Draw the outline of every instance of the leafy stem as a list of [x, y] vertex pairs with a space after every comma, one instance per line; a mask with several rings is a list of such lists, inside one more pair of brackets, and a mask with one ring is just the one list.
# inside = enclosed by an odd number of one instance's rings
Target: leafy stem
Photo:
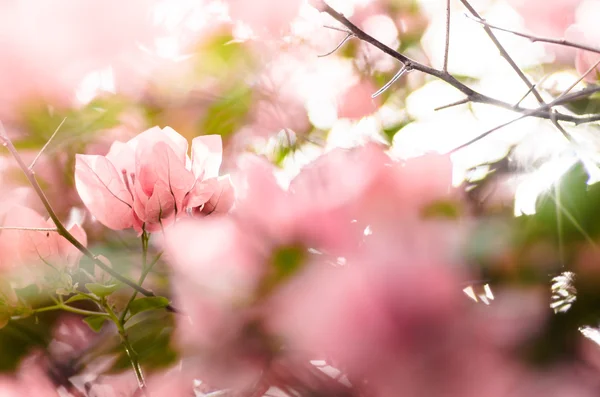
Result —
[[17, 316], [11, 317], [12, 320], [18, 320], [26, 317], [30, 315], [34, 315], [40, 313], [59, 310], [62, 310], [84, 316], [92, 316], [109, 317], [107, 313], [93, 311], [76, 308], [68, 305], [64, 303], [60, 303], [50, 306], [34, 309], [28, 312], [27, 315]]
[[[162, 252], [157, 255], [148, 265], [147, 261], [148, 251], [149, 238], [149, 234], [145, 231], [141, 234], [142, 250], [142, 271], [138, 283], [141, 286], [156, 263], [158, 262], [162, 255]], [[122, 312], [120, 319], [121, 323], [125, 325], [127, 313], [129, 312], [130, 306], [137, 296], [137, 291], [134, 291]]]
[[[157, 296], [151, 291], [147, 290], [133, 281], [122, 275], [100, 260], [98, 256], [93, 253], [70, 233], [58, 217], [41, 187], [38, 183], [32, 168], [27, 166], [17, 150], [6, 132], [2, 123], [0, 121], [0, 143], [6, 147], [19, 166], [44, 206], [49, 216], [56, 226], [56, 232], [70, 243], [93, 262], [97, 266], [120, 282], [127, 285], [145, 296], [150, 297]], [[178, 312], [174, 307], [167, 305], [167, 310]]]
[[138, 356], [130, 342], [123, 323], [106, 301], [106, 299], [101, 299], [102, 305], [110, 319], [114, 322], [120, 335], [122, 344], [131, 364], [137, 379], [139, 389], [145, 394], [146, 385], [142, 369], [139, 361]]

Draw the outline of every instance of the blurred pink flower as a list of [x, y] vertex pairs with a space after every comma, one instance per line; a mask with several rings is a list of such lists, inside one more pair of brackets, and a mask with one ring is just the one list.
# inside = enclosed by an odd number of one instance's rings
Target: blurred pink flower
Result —
[[[566, 30], [565, 35], [565, 39], [600, 48], [597, 43], [600, 41], [600, 29], [598, 25], [596, 17], [600, 11], [600, 2], [596, 1], [582, 1], [580, 6], [577, 8], [576, 19], [575, 23]], [[583, 74], [600, 60], [600, 54], [582, 50], [576, 50], [575, 66], [579, 74]], [[595, 66], [597, 67], [585, 76], [585, 81], [592, 83], [597, 82], [600, 78], [600, 66]]]
[[221, 162], [222, 146], [220, 136], [210, 135], [194, 138], [192, 142], [192, 158], [188, 158], [188, 144], [185, 138], [169, 127], [162, 129], [155, 127], [144, 132], [125, 143], [116, 140], [106, 156], [77, 154], [75, 177], [77, 191], [85, 205], [95, 218], [109, 228], [119, 230], [134, 227], [139, 233], [144, 229], [150, 232], [160, 230], [174, 221], [177, 216], [198, 213], [206, 209], [210, 213], [227, 211], [231, 205], [233, 192], [228, 177], [217, 177]]
[[[22, 106], [28, 101], [47, 103], [57, 106], [70, 106], [75, 98], [76, 89], [87, 73], [119, 63], [126, 54], [138, 50], [139, 44], [151, 40], [154, 27], [150, 12], [156, 0], [134, 0], [124, 3], [117, 0], [100, 1], [96, 0], [84, 2], [61, 0], [41, 4], [33, 0], [8, 0], [0, 3], [0, 47], [4, 60], [0, 66], [0, 85], [5, 88], [0, 92], [0, 110], [4, 115], [15, 116], [10, 111]], [[128, 69], [134, 68], [129, 64]]]
[[226, 0], [229, 6], [229, 14], [234, 21], [239, 21], [248, 25], [257, 35], [265, 32], [271, 35], [276, 36], [283, 32], [297, 15], [302, 1], [298, 0], [275, 1], [267, 0], [259, 0], [250, 2], [245, 0]]
[[[2, 229], [0, 233], [0, 267], [5, 270], [13, 270], [20, 274], [23, 270], [22, 265], [34, 274], [47, 271], [51, 267], [58, 270], [67, 269], [71, 270], [77, 267], [82, 254], [70, 243], [56, 232], [48, 231], [19, 230], [14, 229]], [[43, 219], [41, 215], [29, 208], [20, 206], [14, 206], [4, 212], [0, 220], [3, 227], [18, 228], [55, 228], [53, 221]], [[87, 239], [85, 231], [78, 225], [74, 225], [68, 230], [82, 245], [87, 245]]]
[[370, 233], [382, 228], [382, 236], [394, 237], [400, 223], [421, 220], [427, 207], [439, 201], [456, 201], [457, 195], [452, 187], [452, 165], [448, 156], [432, 154], [403, 161], [393, 159], [385, 153], [384, 148], [375, 143], [353, 149], [336, 149], [322, 156], [307, 166], [302, 171], [291, 183], [290, 190], [297, 197], [299, 202], [310, 202], [313, 211], [319, 210], [324, 213], [338, 212], [343, 213], [348, 222], [353, 221], [353, 226], [362, 232], [368, 227]]
[[371, 95], [378, 90], [370, 80], [361, 80], [347, 89], [340, 97], [338, 101], [338, 118], [347, 118], [357, 120], [372, 114], [378, 109], [381, 104], [381, 97], [378, 97], [372, 100]]
[[269, 305], [270, 330], [283, 338], [288, 350], [310, 352], [315, 359], [324, 359], [332, 366], [341, 369], [355, 389], [376, 396], [396, 396], [399, 390], [410, 396], [483, 396], [498, 397], [509, 395], [511, 391], [534, 385], [527, 368], [511, 352], [529, 339], [536, 336], [548, 313], [544, 293], [504, 295], [497, 296], [498, 304], [491, 307], [469, 303], [461, 294], [462, 272], [444, 262], [422, 262], [410, 255], [390, 257], [387, 262], [381, 260], [386, 254], [373, 252], [356, 262], [351, 257], [347, 266], [336, 268], [314, 267], [291, 282]]
[[176, 300], [188, 316], [177, 318], [180, 325], [178, 332], [182, 345], [209, 345], [224, 331], [220, 326], [233, 316], [233, 302], [244, 302], [250, 298], [263, 271], [251, 237], [246, 235], [230, 217], [221, 218], [193, 220], [179, 222], [166, 233], [166, 251], [169, 261], [175, 272], [176, 287], [174, 291]]
[[523, 17], [525, 26], [533, 33], [541, 36], [562, 37], [565, 31], [575, 20], [575, 11], [582, 0], [554, 0], [550, 2], [542, 0], [508, 0], [509, 4]]
[[[508, 0], [508, 3], [522, 16], [524, 24], [528, 31], [537, 36], [556, 38], [560, 38], [565, 36], [565, 32], [569, 26], [575, 22], [575, 12], [582, 0], [554, 0], [550, 2], [542, 0]], [[567, 64], [571, 63], [575, 52], [572, 48], [554, 45], [545, 45], [546, 51], [555, 56], [555, 62]]]

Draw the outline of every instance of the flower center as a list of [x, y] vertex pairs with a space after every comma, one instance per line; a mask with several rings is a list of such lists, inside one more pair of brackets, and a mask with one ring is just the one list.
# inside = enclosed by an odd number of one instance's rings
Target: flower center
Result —
[[[135, 173], [130, 173], [128, 178], [127, 170], [123, 169], [121, 171], [123, 180], [127, 189], [133, 198], [134, 196], [132, 191], [132, 187], [135, 183]], [[129, 179], [131, 179], [131, 184], [129, 180]]]

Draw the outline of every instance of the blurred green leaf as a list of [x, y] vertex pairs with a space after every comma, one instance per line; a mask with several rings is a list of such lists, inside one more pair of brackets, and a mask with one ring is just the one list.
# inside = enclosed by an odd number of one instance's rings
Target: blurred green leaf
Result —
[[25, 303], [30, 306], [34, 306], [38, 304], [42, 300], [48, 299], [40, 296], [40, 292], [38, 287], [35, 283], [22, 288], [15, 289], [15, 292], [18, 298]]
[[597, 209], [600, 202], [600, 184], [587, 185], [589, 177], [584, 167], [578, 163], [567, 172], [556, 184], [556, 188], [553, 188], [538, 198], [535, 215], [517, 218], [521, 226], [516, 229], [526, 241], [534, 241], [543, 237], [557, 243], [560, 235], [561, 242], [567, 244], [572, 242], [581, 241], [600, 236], [600, 213]]
[[591, 96], [574, 101], [568, 102], [564, 106], [571, 111], [579, 115], [588, 114], [596, 114], [600, 113], [600, 93], [595, 93], [591, 95]]
[[383, 133], [386, 137], [389, 144], [393, 143], [393, 139], [395, 135], [401, 131], [402, 129], [408, 125], [413, 122], [413, 120], [407, 117], [401, 121], [397, 124], [383, 129]]
[[209, 106], [203, 118], [201, 119], [199, 129], [204, 134], [218, 134], [225, 138], [231, 135], [245, 123], [252, 101], [252, 91], [248, 88], [244, 86], [237, 86], [228, 92]]
[[235, 42], [233, 36], [227, 33], [215, 35], [207, 40], [203, 40], [201, 45], [198, 49], [198, 57], [196, 65], [196, 72], [198, 76], [215, 75], [221, 77], [232, 76], [234, 71], [242, 68], [246, 70], [251, 66], [252, 58], [251, 53], [243, 43]]
[[104, 324], [107, 320], [107, 316], [89, 316], [84, 318], [83, 317], [83, 321], [94, 331], [99, 332]]
[[84, 285], [87, 289], [95, 295], [101, 298], [109, 295], [116, 291], [119, 287], [119, 284], [101, 285], [103, 284], [93, 283], [88, 283]]
[[169, 305], [169, 300], [164, 297], [157, 297], [143, 297], [135, 300], [130, 304], [129, 309], [132, 316], [145, 311], [157, 309], [161, 309]]
[[19, 364], [22, 358], [34, 349], [46, 347], [51, 339], [51, 334], [55, 321], [61, 314], [57, 312], [52, 312], [41, 314], [16, 321], [10, 321], [5, 327], [0, 329], [0, 361], [0, 372], [13, 372]]
[[[172, 364], [177, 359], [177, 352], [171, 347], [171, 338], [174, 328], [173, 319], [173, 315], [164, 311], [152, 311], [146, 312], [147, 316], [134, 323], [128, 323], [126, 327], [126, 331], [133, 348], [136, 352], [142, 366], [147, 370], [164, 368]], [[121, 346], [117, 346], [114, 353], [118, 353], [118, 358], [111, 371], [118, 372], [130, 368], [131, 364], [126, 354]]]
[[65, 301], [64, 303], [70, 303], [85, 300], [89, 300], [89, 298], [85, 296], [78, 294], [76, 294]]
[[50, 111], [46, 106], [33, 106], [25, 110], [24, 119], [28, 134], [14, 142], [17, 149], [34, 149], [41, 148], [49, 139], [65, 117], [65, 122], [60, 129], [55, 140], [48, 149], [48, 153], [52, 152], [54, 145], [67, 146], [71, 144], [81, 144], [82, 139], [97, 131], [114, 127], [120, 124], [120, 117], [122, 113], [130, 104], [121, 97], [115, 95], [95, 99], [80, 109], [67, 109]]
[[277, 286], [298, 272], [304, 263], [306, 258], [306, 248], [299, 246], [286, 246], [275, 250], [271, 258], [271, 266], [270, 271], [264, 278], [259, 286], [257, 295], [260, 297], [268, 296]]
[[431, 218], [435, 218], [458, 219], [461, 214], [461, 209], [458, 203], [453, 201], [445, 200], [439, 200], [441, 201], [436, 201], [427, 205], [423, 208], [422, 213], [423, 217], [427, 219]]

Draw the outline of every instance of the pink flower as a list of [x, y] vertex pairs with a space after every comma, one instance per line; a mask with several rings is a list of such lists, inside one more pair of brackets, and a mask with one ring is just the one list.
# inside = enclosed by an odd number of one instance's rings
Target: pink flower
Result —
[[[576, 23], [570, 26], [565, 33], [565, 38], [569, 40], [597, 47], [600, 39], [600, 32], [596, 17], [600, 11], [600, 3], [596, 1], [583, 1], [577, 9], [576, 16]], [[579, 74], [583, 74], [600, 60], [600, 54], [582, 50], [576, 50], [575, 66]], [[600, 66], [595, 66], [597, 67], [585, 76], [586, 81], [592, 83], [598, 81], [600, 74]]]
[[42, 4], [31, 0], [7, 0], [0, 3], [0, 50], [5, 58], [0, 67], [0, 83], [5, 89], [0, 92], [0, 112], [14, 118], [14, 109], [30, 101], [48, 102], [53, 105], [68, 106], [73, 103], [76, 89], [87, 74], [93, 71], [111, 66], [118, 66], [116, 72], [139, 68], [139, 62], [135, 62], [135, 67], [126, 64], [126, 58], [135, 53], [141, 54], [138, 44], [152, 41], [155, 33], [150, 13], [156, 0], [134, 0], [124, 3], [117, 0], [100, 1], [96, 0], [83, 2], [62, 0]]
[[[67, 269], [72, 270], [77, 266], [82, 255], [74, 246], [56, 232], [48, 231], [19, 230], [14, 229], [0, 230], [0, 268], [7, 270], [23, 271], [22, 266], [34, 273], [45, 272], [52, 268], [59, 270]], [[2, 215], [1, 221], [2, 227], [43, 228], [55, 228], [53, 221], [43, 219], [37, 212], [26, 207], [14, 206]], [[82, 245], [87, 245], [87, 239], [85, 231], [79, 225], [74, 225], [68, 230]]]
[[370, 80], [362, 80], [347, 89], [338, 101], [338, 118], [347, 118], [357, 120], [374, 113], [378, 109], [381, 104], [381, 97], [376, 97], [375, 99], [371, 99], [371, 95], [378, 90]]
[[243, 22], [250, 26], [256, 33], [260, 33], [264, 31], [274, 35], [279, 34], [288, 27], [290, 22], [295, 18], [298, 13], [301, 4], [301, 0], [290, 0], [282, 1], [260, 0], [250, 2], [246, 0], [227, 0], [230, 15], [233, 20]]
[[575, 10], [582, 0], [554, 0], [550, 2], [542, 0], [510, 0], [507, 2], [521, 14], [528, 29], [537, 35], [555, 37], [561, 37], [568, 26], [574, 22], [575, 16]]
[[117, 230], [133, 227], [138, 231], [146, 230], [151, 232], [159, 230], [173, 222], [177, 216], [187, 213], [191, 214], [227, 211], [232, 204], [233, 191], [228, 177], [217, 177], [221, 162], [222, 148], [220, 136], [210, 135], [197, 137], [192, 142], [192, 157], [188, 157], [188, 144], [185, 138], [169, 127], [162, 129], [155, 127], [144, 132], [125, 143], [118, 141], [114, 142], [106, 156], [94, 155], [77, 155], [75, 177], [77, 191], [85, 205], [96, 219], [107, 227]]

